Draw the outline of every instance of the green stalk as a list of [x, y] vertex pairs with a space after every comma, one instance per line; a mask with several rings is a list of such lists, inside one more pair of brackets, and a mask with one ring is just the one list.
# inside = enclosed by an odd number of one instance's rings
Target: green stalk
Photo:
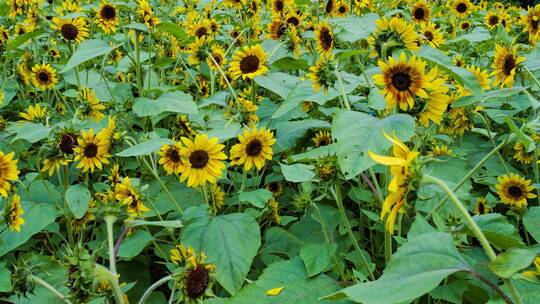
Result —
[[156, 169], [149, 164], [147, 160], [143, 158], [143, 161], [148, 168], [166, 193], [169, 197], [181, 215], [183, 214], [183, 210], [182, 209], [172, 194], [164, 183], [161, 179]]
[[341, 194], [341, 191], [339, 185], [336, 185], [330, 189], [336, 201], [340, 215], [344, 224], [346, 227], [348, 235], [352, 242], [354, 247], [358, 252], [361, 257], [364, 266], [369, 274], [370, 280], [376, 280], [373, 274], [370, 270], [369, 264], [364, 256], [360, 247], [353, 233], [343, 205]]
[[107, 215], [104, 219], [106, 223], [109, 256], [109, 268], [111, 272], [115, 275], [116, 275], [116, 267], [114, 251], [113, 229], [113, 225], [114, 223], [117, 219], [116, 217], [111, 215]]
[[116, 302], [116, 304], [124, 304], [123, 292], [121, 290], [116, 273], [113, 274], [111, 271], [101, 265], [97, 264], [95, 265], [95, 269], [96, 279], [102, 280], [100, 279], [103, 279], [109, 281], [113, 290], [113, 292]]
[[335, 74], [339, 85], [342, 96], [343, 102], [347, 110], [351, 110], [351, 109], [347, 95], [345, 91], [343, 83], [337, 66], [334, 74]]
[[[490, 245], [488, 240], [472, 217], [464, 206], [460, 201], [455, 194], [446, 184], [446, 183], [439, 179], [428, 175], [425, 175], [422, 179], [423, 182], [427, 184], [435, 184], [441, 188], [447, 195], [454, 204], [455, 207], [460, 211], [472, 232], [479, 241], [483, 248], [490, 261], [493, 262], [496, 258], [496, 254]], [[521, 298], [510, 279], [505, 279], [504, 282], [508, 287], [516, 303], [521, 304], [523, 303]]]
[[140, 299], [139, 304], [144, 304], [154, 290], [165, 283], [173, 279], [172, 276], [168, 275], [169, 276], [164, 277], [153, 284], [147, 289], [146, 290]]
[[[469, 180], [474, 173], [481, 167], [482, 167], [485, 162], [501, 149], [503, 148], [506, 143], [514, 137], [513, 133], [505, 140], [500, 144], [494, 148], [482, 159], [455, 185], [451, 191], [456, 192], [465, 182]], [[446, 201], [449, 197], [445, 197], [440, 200], [432, 211], [426, 216], [426, 220], [429, 221], [433, 215], [433, 213], [437, 211]]]
[[55, 295], [65, 303], [68, 304], [72, 304], [72, 303], [68, 298], [68, 297], [64, 295], [51, 285], [49, 283], [38, 277], [33, 275], [29, 275], [28, 280], [33, 282], [45, 288]]

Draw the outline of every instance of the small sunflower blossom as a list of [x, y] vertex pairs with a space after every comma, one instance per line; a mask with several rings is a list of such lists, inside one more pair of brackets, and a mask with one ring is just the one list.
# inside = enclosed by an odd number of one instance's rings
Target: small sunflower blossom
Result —
[[114, 195], [117, 201], [121, 204], [127, 207], [128, 215], [132, 216], [142, 217], [145, 212], [150, 210], [144, 204], [142, 196], [138, 189], [134, 187], [129, 177], [124, 177], [121, 183], [116, 183], [114, 191]]
[[22, 216], [24, 214], [24, 210], [22, 209], [21, 202], [19, 195], [13, 194], [9, 202], [6, 204], [4, 212], [4, 220], [8, 227], [10, 231], [20, 232], [21, 227], [25, 222]]
[[101, 131], [95, 135], [93, 128], [88, 131], [82, 131], [81, 136], [77, 138], [78, 146], [73, 149], [75, 154], [74, 161], [79, 161], [76, 167], [81, 169], [85, 172], [89, 171], [94, 172], [95, 168], [102, 169], [104, 164], [108, 164], [109, 162], [108, 158], [112, 155], [109, 154], [109, 141], [107, 137], [108, 133]]
[[183, 264], [184, 266], [180, 273], [174, 275], [178, 283], [182, 290], [184, 299], [184, 303], [198, 303], [206, 297], [210, 297], [214, 296], [212, 291], [213, 281], [213, 275], [215, 271], [215, 265], [206, 262], [206, 256], [204, 252], [196, 253], [190, 246], [186, 249], [184, 245], [177, 245], [176, 247], [170, 250], [171, 260], [175, 265]]
[[182, 146], [181, 142], [174, 142], [170, 145], [166, 144], [162, 146], [159, 152], [160, 158], [158, 162], [161, 166], [162, 165], [168, 175], [175, 174], [181, 174], [182, 165], [182, 161], [180, 155]]
[[260, 171], [264, 166], [265, 162], [272, 159], [272, 145], [275, 144], [276, 140], [270, 130], [264, 129], [265, 128], [258, 129], [255, 127], [250, 130], [245, 129], [243, 134], [238, 136], [239, 143], [234, 145], [231, 149], [230, 153], [231, 165], [244, 165], [244, 170], [249, 170], [255, 166]]
[[519, 210], [527, 207], [527, 200], [538, 197], [533, 193], [534, 187], [531, 183], [531, 180], [527, 179], [524, 177], [514, 173], [511, 173], [506, 175], [500, 176], [498, 178], [498, 184], [496, 185], [497, 193], [503, 203], [509, 205], [509, 206]]
[[17, 168], [17, 162], [19, 161], [14, 159], [15, 154], [12, 152], [8, 154], [4, 154], [4, 152], [0, 151], [0, 196], [7, 198], [8, 194], [11, 189], [11, 182], [17, 180], [20, 172]]
[[403, 212], [408, 202], [408, 198], [416, 191], [413, 181], [417, 173], [415, 171], [415, 161], [419, 155], [417, 151], [412, 151], [402, 142], [396, 137], [391, 137], [384, 131], [384, 135], [393, 145], [393, 156], [384, 156], [376, 154], [368, 150], [368, 155], [376, 162], [383, 165], [389, 166], [391, 171], [392, 179], [388, 186], [388, 195], [384, 201], [382, 208], [381, 215], [382, 220], [386, 219], [386, 230], [393, 234], [395, 220], [399, 212]]
[[43, 121], [47, 114], [47, 108], [45, 107], [41, 107], [40, 103], [35, 105], [29, 105], [26, 111], [27, 112], [22, 112], [18, 115], [25, 120], [22, 121], [24, 122], [39, 122]]
[[182, 166], [180, 178], [181, 182], [187, 181], [188, 187], [197, 187], [202, 186], [209, 182], [213, 184], [220, 178], [226, 165], [222, 162], [228, 157], [223, 152], [224, 145], [218, 143], [218, 137], [208, 138], [207, 134], [197, 134], [193, 140], [185, 137], [181, 138], [183, 145], [180, 151], [180, 155], [182, 160]]

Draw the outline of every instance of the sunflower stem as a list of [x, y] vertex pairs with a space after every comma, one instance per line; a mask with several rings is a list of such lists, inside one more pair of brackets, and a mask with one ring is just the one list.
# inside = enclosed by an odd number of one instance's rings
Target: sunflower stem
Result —
[[143, 158], [143, 161], [148, 168], [166, 193], [169, 197], [181, 215], [183, 214], [183, 210], [182, 209], [168, 188], [164, 183], [159, 176], [156, 169], [149, 164], [147, 160]]
[[115, 275], [116, 275], [116, 265], [115, 261], [114, 244], [113, 231], [113, 227], [114, 221], [115, 223], [117, 219], [116, 217], [111, 215], [107, 215], [104, 219], [106, 223], [107, 235], [108, 244], [109, 258], [109, 268], [111, 272]]
[[[485, 162], [506, 145], [507, 142], [513, 139], [514, 135], [512, 134], [505, 140], [493, 149], [482, 159], [453, 187], [452, 191], [455, 192], [467, 181], [468, 181], [471, 176], [481, 167], [482, 167]], [[448, 196], [441, 199], [433, 209], [426, 217], [426, 220], [429, 221], [435, 212], [445, 203], [448, 198]]]
[[219, 65], [211, 54], [209, 54], [209, 58], [211, 59], [214, 64], [218, 69], [226, 83], [229, 89], [235, 100], [235, 101], [238, 99], [236, 94], [226, 75], [221, 68], [220, 65]]
[[68, 297], [64, 295], [46, 281], [38, 277], [33, 275], [29, 275], [28, 280], [33, 282], [45, 288], [51, 292], [59, 298], [65, 303], [68, 304], [72, 304], [72, 303], [68, 298]]
[[353, 233], [348, 219], [346, 213], [342, 200], [340, 186], [338, 185], [333, 185], [335, 186], [330, 188], [333, 195], [341, 217], [344, 225], [345, 225], [348, 233], [348, 235], [352, 242], [354, 247], [361, 257], [362, 262], [365, 268], [368, 273], [371, 280], [375, 280], [373, 273], [370, 269], [369, 264], [364, 255], [362, 250], [359, 245]]
[[344, 105], [347, 110], [351, 110], [351, 109], [347, 95], [345, 91], [342, 79], [340, 75], [339, 70], [336, 65], [336, 67], [335, 74], [339, 85], [342, 96], [343, 101]]
[[102, 278], [106, 280], [110, 283], [113, 290], [113, 294], [115, 298], [116, 302], [116, 304], [124, 304], [124, 300], [122, 292], [118, 281], [118, 277], [116, 273], [113, 273], [109, 270], [101, 265], [97, 264], [95, 266], [95, 270], [96, 276]]
[[165, 277], [164, 277], [157, 281], [153, 284], [147, 289], [146, 290], [140, 299], [141, 300], [137, 303], [141, 304], [145, 303], [147, 299], [148, 299], [152, 292], [160, 286], [164, 284], [173, 279], [174, 278], [170, 275], [169, 275]]

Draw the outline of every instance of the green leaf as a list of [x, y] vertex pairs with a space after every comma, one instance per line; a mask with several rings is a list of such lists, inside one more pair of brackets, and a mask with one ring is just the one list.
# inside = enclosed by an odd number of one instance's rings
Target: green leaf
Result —
[[130, 221], [125, 221], [125, 225], [128, 227], [149, 226], [167, 227], [170, 228], [178, 228], [182, 227], [182, 221], [178, 220], [172, 220], [156, 221], [134, 220], [128, 220]]
[[35, 143], [39, 141], [48, 136], [52, 129], [39, 123], [25, 122], [15, 122], [10, 125], [6, 130], [6, 131], [16, 135], [13, 141], [21, 139], [25, 140], [31, 143]]
[[331, 20], [331, 23], [336, 25], [336, 34], [337, 38], [341, 41], [353, 42], [357, 41], [361, 39], [367, 39], [370, 34], [376, 29], [375, 21], [381, 17], [377, 14], [373, 13], [369, 13], [360, 17], [356, 16], [351, 16], [344, 18], [336, 18]]
[[0, 292], [11, 292], [12, 290], [11, 278], [11, 274], [7, 266], [5, 261], [0, 261]]
[[332, 299], [346, 298], [364, 304], [388, 304], [409, 302], [429, 292], [438, 286], [442, 280], [451, 274], [460, 271], [469, 271], [471, 268], [456, 249], [451, 235], [447, 233], [435, 232], [422, 234], [402, 245], [392, 257], [382, 276], [375, 281], [357, 284], [342, 290], [328, 297]]
[[[298, 256], [290, 260], [274, 263], [267, 267], [257, 281], [248, 285], [231, 298], [223, 299], [217, 303], [230, 304], [274, 304], [283, 303], [322, 304], [326, 303], [339, 304], [349, 303], [341, 301], [336, 302], [319, 299], [320, 297], [339, 289], [339, 284], [327, 276], [321, 275], [312, 278], [308, 278], [303, 262]], [[283, 287], [282, 291], [273, 297], [266, 294], [270, 289]], [[215, 300], [206, 300], [205, 304], [216, 303]]]
[[426, 45], [420, 49], [420, 51], [418, 55], [427, 61], [432, 63], [436, 65], [441, 69], [446, 72], [461, 85], [472, 92], [475, 95], [479, 95], [484, 92], [475, 76], [471, 72], [464, 68], [454, 66], [450, 57], [449, 57], [442, 51]]
[[331, 261], [332, 257], [336, 253], [337, 245], [334, 243], [322, 243], [318, 244], [308, 244], [302, 247], [300, 251], [300, 255], [305, 265], [307, 271], [308, 277], [312, 277], [320, 273], [326, 269]]
[[513, 88], [505, 88], [503, 89], [490, 91], [484, 94], [478, 95], [472, 95], [463, 97], [452, 103], [452, 108], [463, 107], [470, 106], [471, 105], [484, 103], [491, 99], [498, 98], [502, 98], [509, 97], [524, 91], [526, 89], [522, 87], [515, 87]]
[[426, 221], [421, 215], [417, 214], [414, 221], [411, 226], [407, 234], [407, 239], [411, 240], [412, 239], [416, 237], [423, 235], [421, 234], [436, 232], [437, 230]]
[[280, 163], [281, 170], [283, 175], [287, 181], [295, 182], [295, 183], [307, 181], [311, 180], [315, 177], [315, 173], [313, 172], [314, 166], [310, 165], [300, 164], [286, 165]]
[[193, 114], [198, 112], [197, 107], [191, 95], [180, 91], [165, 93], [155, 100], [144, 98], [136, 98], [133, 109], [136, 114], [141, 117], [158, 115], [165, 112]]
[[505, 122], [513, 133], [519, 138], [519, 141], [523, 143], [526, 148], [527, 151], [531, 151], [535, 147], [534, 142], [532, 138], [525, 134], [518, 128], [514, 122], [511, 117], [504, 117]]
[[230, 294], [234, 294], [242, 285], [251, 265], [261, 243], [260, 229], [255, 219], [246, 214], [234, 213], [217, 216], [209, 216], [197, 217], [186, 222], [181, 235], [182, 242], [187, 246], [192, 246], [195, 250], [205, 252], [208, 263], [213, 263], [216, 267], [216, 271], [215, 276], [220, 285], [224, 287]]
[[31, 39], [39, 36], [47, 32], [43, 29], [37, 29], [31, 32], [22, 34], [22, 35], [16, 37], [16, 38], [9, 41], [6, 48], [7, 51], [11, 51], [17, 48], [24, 43]]
[[264, 208], [266, 205], [267, 201], [268, 201], [273, 197], [272, 192], [266, 189], [258, 189], [253, 191], [247, 192], [243, 192], [239, 194], [239, 200], [242, 202], [248, 202], [259, 208]]
[[67, 190], [65, 195], [65, 199], [69, 208], [74, 215], [78, 219], [82, 218], [85, 214], [90, 202], [91, 198], [91, 194], [89, 190], [84, 186], [79, 184], [69, 186]]
[[332, 123], [332, 136], [337, 143], [337, 152], [338, 162], [342, 171], [345, 175], [347, 179], [353, 178], [360, 173], [374, 165], [375, 163], [367, 154], [368, 150], [379, 154], [386, 154], [392, 143], [383, 136], [383, 130], [390, 135], [394, 134], [403, 141], [410, 139], [415, 133], [415, 121], [413, 117], [403, 114], [398, 114], [379, 119], [365, 113], [345, 110], [341, 110], [336, 113]]
[[25, 213], [23, 215], [25, 222], [21, 227], [21, 232], [11, 231], [7, 228], [0, 234], [0, 238], [2, 241], [0, 244], [0, 257], [21, 245], [25, 243], [35, 234], [41, 231], [47, 226], [55, 221], [57, 214], [56, 210], [53, 205], [43, 204], [36, 204], [26, 201], [22, 201], [22, 207]]
[[481, 27], [477, 27], [469, 33], [462, 35], [459, 36], [453, 39], [447, 41], [447, 44], [462, 41], [468, 41], [471, 43], [475, 43], [485, 41], [491, 39], [492, 37], [491, 33], [486, 29]]
[[130, 259], [139, 255], [146, 246], [153, 240], [153, 236], [146, 230], [140, 229], [135, 232], [127, 237], [123, 240], [122, 239], [121, 245], [118, 252], [118, 256], [124, 258]]
[[272, 116], [273, 119], [280, 117], [286, 114], [293, 109], [299, 107], [300, 103], [306, 100], [315, 93], [312, 86], [311, 82], [307, 81], [302, 81], [289, 92]]
[[525, 228], [538, 243], [540, 243], [540, 207], [538, 206], [533, 206], [535, 207], [530, 207], [526, 214], [523, 217], [522, 221]]
[[494, 213], [474, 216], [474, 219], [491, 244], [496, 247], [505, 249], [511, 247], [522, 247], [525, 245], [521, 239], [518, 229], [508, 222], [507, 218], [500, 214]]
[[76, 50], [73, 54], [64, 68], [60, 73], [64, 73], [74, 68], [83, 63], [92, 59], [109, 53], [119, 46], [110, 46], [108, 42], [98, 39], [91, 39], [82, 42], [79, 44]]
[[178, 26], [178, 24], [171, 22], [164, 22], [159, 24], [158, 23], [158, 28], [163, 31], [173, 35], [174, 36], [180, 40], [185, 40], [187, 37], [186, 31]]
[[290, 57], [285, 57], [280, 59], [273, 62], [272, 66], [280, 70], [306, 70], [309, 66], [308, 62], [304, 59], [297, 59]]
[[529, 266], [538, 254], [540, 254], [540, 246], [537, 246], [529, 248], [511, 248], [504, 252], [498, 255], [495, 260], [488, 265], [489, 267], [494, 273], [503, 278], [510, 278], [514, 274], [519, 271]]
[[134, 146], [124, 150], [116, 154], [118, 156], [125, 157], [148, 155], [158, 150], [165, 144], [170, 144], [173, 142], [169, 139], [163, 138], [155, 138], [150, 140], [143, 143], [138, 144]]

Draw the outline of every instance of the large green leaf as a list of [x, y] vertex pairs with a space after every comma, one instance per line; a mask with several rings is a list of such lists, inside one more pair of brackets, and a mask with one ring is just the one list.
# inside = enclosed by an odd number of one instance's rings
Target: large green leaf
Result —
[[267, 202], [273, 197], [272, 192], [266, 189], [257, 189], [257, 190], [246, 192], [241, 192], [239, 195], [239, 200], [242, 202], [248, 202], [255, 206], [256, 207], [261, 208], [265, 207]]
[[368, 156], [367, 152], [372, 151], [379, 154], [386, 154], [391, 144], [383, 135], [383, 130], [390, 135], [394, 134], [403, 141], [410, 139], [415, 133], [415, 122], [413, 117], [403, 114], [398, 114], [379, 119], [365, 113], [345, 110], [340, 110], [336, 115], [332, 123], [332, 136], [337, 142], [337, 152], [338, 162], [342, 171], [349, 180], [376, 163]]
[[511, 248], [505, 252], [498, 255], [495, 260], [488, 265], [489, 267], [494, 273], [503, 278], [510, 278], [514, 274], [519, 271], [529, 266], [540, 252], [540, 246], [536, 246], [529, 248]]
[[51, 205], [45, 204], [36, 204], [26, 201], [22, 201], [22, 207], [25, 212], [23, 215], [25, 222], [21, 227], [21, 231], [19, 232], [7, 229], [0, 233], [0, 238], [2, 241], [0, 244], [0, 257], [21, 245], [25, 243], [35, 234], [39, 232], [54, 221], [57, 215], [55, 208]]
[[281, 170], [283, 175], [287, 181], [295, 182], [296, 183], [305, 181], [309, 181], [315, 177], [315, 173], [313, 171], [314, 167], [312, 165], [298, 164], [288, 165], [284, 164], [280, 164]]
[[261, 243], [260, 229], [255, 219], [246, 214], [235, 213], [226, 215], [197, 217], [186, 222], [181, 237], [183, 243], [199, 251], [204, 251], [208, 258], [208, 262], [213, 263], [216, 267], [216, 279], [229, 293], [234, 294], [242, 285], [249, 270], [254, 257], [256, 255]]
[[[291, 304], [296, 303], [309, 304], [332, 303], [340, 304], [349, 303], [346, 301], [335, 301], [319, 300], [320, 297], [339, 289], [339, 285], [332, 279], [324, 275], [320, 275], [309, 279], [303, 263], [299, 256], [287, 261], [273, 263], [266, 269], [256, 282], [247, 286], [231, 298], [227, 299], [221, 299], [217, 302], [212, 300], [206, 301], [205, 304], [219, 303], [228, 304], [273, 304], [284, 303]], [[277, 295], [266, 295], [270, 289], [284, 287]]]
[[119, 46], [110, 46], [108, 42], [98, 39], [92, 39], [81, 42], [78, 46], [76, 50], [73, 54], [64, 68], [60, 73], [64, 73], [85, 62], [97, 57], [107, 54], [112, 51]]
[[540, 207], [538, 206], [533, 206], [535, 207], [531, 207], [523, 217], [523, 224], [525, 228], [538, 243], [540, 243]]
[[6, 50], [9, 51], [13, 50], [17, 48], [24, 43], [31, 39], [39, 36], [47, 32], [43, 29], [37, 29], [31, 32], [22, 34], [23, 35], [18, 36], [14, 39], [10, 40], [7, 45]]
[[362, 39], [367, 39], [370, 34], [376, 29], [375, 21], [380, 18], [378, 14], [373, 13], [369, 13], [360, 17], [356, 16], [351, 16], [344, 18], [336, 18], [331, 21], [331, 23], [336, 25], [337, 31], [336, 35], [340, 41], [354, 42]]
[[145, 247], [153, 240], [153, 236], [146, 230], [141, 229], [130, 235], [125, 239], [122, 242], [118, 252], [118, 256], [121, 257], [130, 259], [140, 254]]
[[163, 138], [155, 138], [150, 140], [136, 145], [132, 147], [126, 149], [116, 154], [118, 156], [122, 157], [126, 157], [146, 155], [150, 154], [158, 150], [165, 144], [170, 144], [173, 142], [169, 139]]
[[370, 282], [357, 284], [344, 289], [329, 297], [335, 299], [348, 298], [358, 303], [371, 304], [388, 304], [408, 302], [425, 294], [437, 287], [444, 278], [458, 271], [469, 271], [471, 268], [456, 249], [451, 234], [435, 232], [422, 234], [401, 246], [393, 256], [384, 273], [378, 280]]
[[69, 208], [75, 216], [78, 219], [82, 218], [85, 214], [90, 202], [91, 198], [91, 194], [89, 190], [84, 186], [80, 184], [69, 186], [67, 190], [65, 195], [65, 199]]
[[52, 129], [39, 123], [25, 122], [17, 122], [12, 124], [5, 130], [16, 135], [13, 141], [20, 139], [26, 140], [31, 143], [35, 143], [39, 141], [48, 136]]
[[505, 249], [512, 247], [522, 247], [525, 245], [519, 235], [518, 229], [508, 222], [507, 218], [500, 214], [493, 213], [491, 214], [479, 215], [474, 217], [474, 219], [491, 244], [496, 247]]
[[140, 98], [136, 99], [133, 109], [136, 114], [141, 117], [158, 115], [164, 112], [183, 113], [190, 114], [197, 113], [197, 107], [191, 95], [183, 92], [178, 91], [163, 94], [158, 98], [154, 100], [146, 98]]
[[320, 273], [326, 269], [330, 262], [332, 257], [336, 251], [337, 245], [333, 243], [322, 243], [318, 244], [308, 244], [304, 246], [300, 249], [300, 256], [304, 263], [309, 277], [315, 276]]
[[0, 261], [0, 292], [9, 292], [12, 290], [11, 277], [11, 273], [8, 269], [5, 261]]

